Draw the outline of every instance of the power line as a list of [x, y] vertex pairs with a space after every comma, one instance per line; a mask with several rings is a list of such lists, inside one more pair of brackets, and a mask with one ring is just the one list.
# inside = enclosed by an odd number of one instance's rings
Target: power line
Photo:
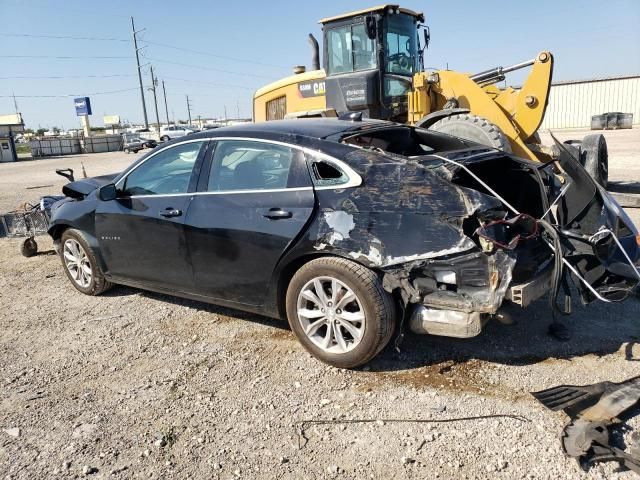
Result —
[[175, 62], [148, 57], [143, 57], [149, 60], [157, 62], [171, 64], [186, 67], [199, 69], [204, 70], [230, 74], [242, 76], [248, 76], [258, 78], [262, 78], [274, 80], [272, 76], [268, 76], [253, 74], [246, 72], [237, 72], [220, 69], [211, 68], [198, 65], [188, 64], [177, 62]]
[[186, 79], [168, 76], [164, 76], [165, 79], [185, 82], [199, 84], [207, 86], [216, 87], [221, 87], [238, 88], [252, 91], [256, 89], [254, 88], [246, 87], [238, 85], [227, 84], [223, 84], [210, 82]]
[[0, 80], [17, 79], [70, 79], [93, 78], [104, 78], [127, 77], [132, 77], [137, 75], [131, 74], [109, 74], [105, 75], [55, 75], [33, 76], [10, 76], [0, 77]]
[[29, 34], [8, 33], [0, 33], [0, 36], [11, 37], [39, 38], [56, 39], [82, 40], [83, 41], [108, 41], [127, 42], [131, 41], [127, 39], [114, 38], [96, 37], [80, 37], [76, 36], [56, 35]]
[[131, 56], [76, 56], [64, 56], [42, 55], [0, 55], [0, 58], [43, 58], [66, 59], [131, 59]]
[[206, 56], [228, 60], [241, 62], [250, 63], [258, 65], [266, 66], [278, 68], [287, 68], [289, 67], [269, 63], [235, 57], [226, 56], [182, 47], [175, 46], [163, 43], [156, 42], [147, 40], [141, 40], [148, 44], [172, 49]]
[[[233, 61], [284, 69], [289, 67], [280, 65], [248, 59], [217, 54], [163, 43], [140, 39], [139, 41], [152, 45], [196, 54]], [[0, 33], [0, 36], [10, 37], [33, 38], [69, 40], [90, 41], [112, 41], [126, 43], [131, 43], [129, 39], [106, 37], [73, 36], [61, 35], [35, 34], [4, 33]], [[73, 58], [71, 57], [15, 57], [18, 58]], [[72, 57], [75, 58], [85, 58], [83, 57]]]
[[138, 90], [136, 86], [135, 88], [122, 89], [118, 90], [107, 91], [88, 93], [69, 94], [53, 95], [0, 95], [0, 98], [9, 98], [13, 97], [18, 98], [66, 98], [73, 97], [90, 96], [112, 94]]

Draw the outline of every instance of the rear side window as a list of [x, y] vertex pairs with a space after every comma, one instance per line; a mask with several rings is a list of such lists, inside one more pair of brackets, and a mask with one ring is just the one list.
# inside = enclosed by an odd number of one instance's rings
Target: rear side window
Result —
[[350, 180], [350, 178], [344, 170], [335, 162], [325, 159], [312, 157], [310, 160], [310, 167], [313, 181], [315, 186], [319, 187], [326, 186], [337, 186], [347, 184]]
[[286, 146], [259, 141], [243, 140], [224, 140], [218, 142], [215, 147], [207, 190], [211, 191], [266, 190], [291, 188], [309, 185], [308, 173], [304, 164], [304, 157], [301, 151]]

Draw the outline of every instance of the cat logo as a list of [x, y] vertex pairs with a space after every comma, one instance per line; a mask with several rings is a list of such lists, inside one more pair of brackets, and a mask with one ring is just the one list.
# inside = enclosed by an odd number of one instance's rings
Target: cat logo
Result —
[[301, 97], [306, 98], [321, 96], [325, 95], [326, 91], [325, 86], [325, 80], [319, 81], [313, 81], [305, 82], [298, 84], [298, 90]]

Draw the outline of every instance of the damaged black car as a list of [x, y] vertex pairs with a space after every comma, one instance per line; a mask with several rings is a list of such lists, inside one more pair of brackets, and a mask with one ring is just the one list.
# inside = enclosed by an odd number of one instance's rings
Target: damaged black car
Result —
[[395, 332], [407, 325], [416, 333], [462, 337], [478, 336], [483, 326], [507, 301], [524, 307], [548, 293], [555, 313], [567, 313], [570, 302], [570, 283], [574, 283], [583, 302], [624, 300], [638, 286], [639, 235], [633, 224], [607, 192], [594, 183], [576, 159], [559, 142], [560, 160], [551, 164], [534, 163], [472, 142], [430, 131], [383, 121], [346, 121], [332, 118], [278, 121], [222, 128], [178, 139], [148, 153], [118, 175], [77, 181], [64, 186], [65, 199], [53, 206], [50, 231], [73, 287], [88, 295], [98, 295], [114, 284], [123, 284], [285, 319], [305, 348], [322, 361], [347, 369], [367, 363], [385, 347]]

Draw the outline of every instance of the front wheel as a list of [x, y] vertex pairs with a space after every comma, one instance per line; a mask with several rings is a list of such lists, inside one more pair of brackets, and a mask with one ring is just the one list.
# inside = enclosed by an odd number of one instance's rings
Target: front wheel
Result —
[[106, 280], [97, 260], [83, 232], [73, 229], [69, 229], [64, 231], [61, 237], [61, 243], [60, 253], [64, 271], [74, 287], [79, 291], [85, 294], [94, 296], [98, 295], [111, 288], [112, 284]]
[[339, 368], [354, 368], [366, 363], [377, 355], [389, 342], [395, 326], [395, 308], [391, 295], [383, 289], [380, 279], [374, 272], [357, 263], [342, 258], [324, 257], [306, 263], [293, 277], [288, 288], [286, 299], [287, 315], [290, 327], [304, 347], [319, 360]]

